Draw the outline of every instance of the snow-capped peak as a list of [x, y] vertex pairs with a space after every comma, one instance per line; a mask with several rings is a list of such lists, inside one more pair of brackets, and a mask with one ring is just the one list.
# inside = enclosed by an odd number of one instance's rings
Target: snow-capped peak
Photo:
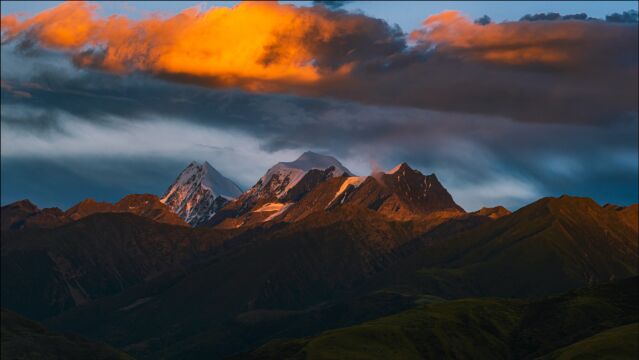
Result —
[[[334, 169], [331, 175], [335, 178], [344, 174], [350, 176], [354, 175], [336, 159], [331, 156], [318, 154], [310, 151], [306, 151], [297, 159], [290, 162], [280, 162], [270, 168], [257, 184], [258, 192], [268, 186], [268, 192], [278, 197], [282, 197], [294, 186], [301, 180], [308, 171], [315, 169], [324, 170], [333, 167]], [[271, 180], [276, 176], [275, 185]]]
[[161, 199], [161, 201], [170, 207], [173, 211], [179, 215], [186, 221], [192, 225], [196, 225], [208, 219], [223, 205], [230, 199], [234, 199], [242, 194], [242, 190], [234, 183], [220, 173], [212, 166], [208, 162], [200, 163], [194, 161], [183, 170]]
[[291, 168], [302, 169], [300, 170], [308, 171], [312, 169], [326, 169], [333, 165], [340, 174], [345, 173], [350, 176], [354, 175], [335, 158], [331, 156], [318, 154], [310, 151], [306, 151], [299, 158], [291, 162], [283, 162], [277, 163]]
[[218, 196], [223, 196], [229, 198], [237, 198], [242, 194], [242, 190], [232, 181], [225, 177], [206, 161], [202, 165], [205, 175], [202, 179], [202, 186], [208, 187], [212, 192]]

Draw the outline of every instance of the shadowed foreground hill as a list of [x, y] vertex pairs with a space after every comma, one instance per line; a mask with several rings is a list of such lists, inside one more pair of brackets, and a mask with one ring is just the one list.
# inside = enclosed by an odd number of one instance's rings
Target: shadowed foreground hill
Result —
[[[229, 337], [238, 320], [258, 315], [281, 316], [299, 313], [344, 296], [355, 296], [388, 288], [400, 294], [445, 296], [455, 298], [474, 296], [492, 296], [521, 297], [554, 294], [600, 282], [636, 275], [637, 252], [636, 233], [619, 218], [617, 212], [601, 207], [589, 199], [563, 197], [543, 199], [515, 213], [487, 222], [480, 221], [477, 228], [458, 226], [461, 233], [454, 235], [458, 220], [436, 227], [422, 239], [415, 240], [415, 223], [392, 222], [377, 212], [346, 206], [331, 212], [320, 212], [298, 222], [257, 229], [243, 234], [242, 245], [220, 254], [159, 292], [126, 292], [118, 297], [67, 312], [47, 322], [55, 328], [80, 332], [125, 349], [140, 358], [222, 357], [257, 345], [294, 325], [284, 322], [277, 327], [258, 330], [251, 334], [241, 330]], [[388, 271], [390, 275], [380, 283], [371, 280]], [[189, 306], [183, 306], [187, 293]], [[171, 333], [165, 329], [180, 329]], [[133, 304], [140, 304], [126, 311]]]
[[444, 358], [467, 359], [487, 358], [494, 359], [531, 359], [551, 353], [546, 359], [578, 354], [587, 358], [604, 357], [622, 359], [636, 359], [637, 354], [638, 286], [638, 277], [571, 292], [563, 295], [536, 300], [525, 300], [486, 298], [465, 299], [430, 303], [404, 312], [351, 327], [328, 331], [308, 339], [273, 341], [249, 354], [241, 355], [237, 359], [374, 359], [394, 358], [409, 359], [433, 359]]
[[216, 230], [201, 231], [187, 227], [160, 223], [143, 217], [127, 213], [98, 213], [53, 229], [24, 229], [17, 231], [3, 231], [1, 243], [1, 292], [2, 306], [34, 319], [42, 319], [70, 308], [104, 296], [115, 294], [129, 287], [146, 281], [164, 272], [175, 269], [183, 270], [205, 258], [223, 243], [227, 234]]
[[59, 359], [72, 360], [83, 360], [87, 359], [100, 360], [133, 360], [133, 358], [104, 344], [89, 341], [76, 335], [66, 334], [59, 334], [50, 332], [38, 323], [24, 318], [12, 312], [1, 309], [1, 354], [0, 359], [5, 360], [55, 360]]
[[540, 358], [544, 360], [549, 359], [557, 359], [561, 360], [574, 359], [593, 360], [605, 358], [626, 359], [636, 359], [639, 355], [639, 322], [627, 325], [621, 326], [601, 332], [595, 335], [573, 344], [555, 351], [548, 355]]
[[[54, 229], [24, 229], [2, 233], [2, 305], [13, 310], [40, 319], [54, 330], [73, 331], [108, 343], [143, 359], [221, 358], [256, 347], [273, 338], [292, 336], [310, 336], [327, 329], [348, 326], [409, 308], [410, 298], [431, 295], [453, 298], [476, 296], [527, 297], [552, 294], [637, 274], [637, 231], [631, 225], [633, 208], [603, 208], [590, 199], [566, 197], [542, 199], [512, 214], [493, 219], [468, 213], [432, 228], [419, 221], [394, 221], [374, 210], [348, 203], [329, 211], [320, 210], [294, 222], [268, 222], [264, 226], [235, 230], [197, 229], [158, 223], [132, 214], [96, 214]], [[509, 313], [524, 316], [512, 307], [525, 302], [486, 299], [475, 303], [478, 310], [485, 309], [491, 318], [479, 322], [489, 328], [512, 325]], [[337, 309], [352, 307], [357, 303], [373, 305], [355, 316], [325, 315]], [[376, 296], [363, 300], [352, 300], [381, 291], [393, 296]], [[490, 344], [491, 338], [473, 339]]]
[[351, 207], [345, 207], [335, 212], [323, 212], [316, 217], [290, 224], [280, 224], [270, 229], [254, 229], [234, 239], [235, 247], [217, 255], [176, 281], [171, 280], [158, 292], [132, 289], [116, 297], [105, 299], [66, 312], [46, 322], [54, 328], [77, 332], [100, 339], [124, 349], [141, 358], [156, 358], [161, 354], [169, 358], [218, 358], [246, 349], [247, 337], [252, 336], [259, 338], [268, 335], [268, 331], [258, 335], [238, 333], [236, 338], [228, 338], [229, 329], [240, 314], [263, 311], [284, 313], [303, 311], [320, 303], [336, 299], [373, 274], [381, 271], [397, 259], [396, 248], [415, 237], [414, 223], [390, 222], [377, 212]]
[[566, 196], [556, 198], [544, 198], [509, 215], [444, 240], [434, 241], [389, 271], [375, 287], [389, 286], [410, 291], [448, 297], [485, 296], [523, 297], [554, 294], [592, 284], [635, 276], [639, 267], [638, 234], [632, 220], [637, 221], [637, 206], [629, 207], [622, 211], [600, 206], [591, 199]]

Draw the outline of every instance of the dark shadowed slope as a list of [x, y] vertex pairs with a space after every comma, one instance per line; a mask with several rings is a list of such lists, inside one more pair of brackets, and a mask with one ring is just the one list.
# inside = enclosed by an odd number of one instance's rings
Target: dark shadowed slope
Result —
[[[494, 359], [531, 359], [555, 351], [549, 358], [569, 353], [585, 355], [585, 358], [637, 358], [637, 348], [636, 325], [639, 316], [636, 304], [638, 300], [638, 281], [636, 277], [617, 282], [571, 292], [560, 296], [536, 300], [476, 299], [465, 299], [431, 303], [404, 312], [351, 327], [328, 331], [307, 339], [274, 341], [249, 354], [241, 355], [238, 359], [379, 359], [390, 358], [413, 359], [435, 359], [444, 358], [467, 359], [487, 358]], [[609, 329], [621, 339], [604, 332]], [[635, 323], [627, 327], [617, 327]]]
[[6, 205], [1, 208], [1, 230], [14, 230], [33, 227], [40, 228], [51, 228], [59, 226], [70, 221], [64, 214], [62, 210], [55, 208], [40, 209], [28, 200], [22, 200]]
[[[220, 357], [246, 348], [252, 341], [246, 333], [229, 339], [230, 323], [234, 323], [239, 315], [245, 313], [304, 311], [325, 301], [334, 300], [351, 291], [360, 283], [398, 260], [395, 250], [416, 236], [414, 223], [406, 222], [391, 222], [376, 212], [355, 207], [344, 207], [334, 212], [321, 212], [312, 218], [289, 224], [280, 224], [269, 229], [258, 228], [244, 233], [232, 241], [243, 244], [212, 258], [208, 264], [201, 266], [160, 292], [127, 294], [93, 306], [89, 305], [63, 314], [49, 323], [57, 328], [66, 329], [97, 337], [142, 357], [153, 358], [164, 352], [178, 359], [183, 352], [190, 351]], [[124, 312], [119, 310], [142, 299], [148, 299], [143, 303]], [[258, 339], [268, 337], [269, 333], [261, 333], [253, 336]]]
[[[420, 237], [422, 225], [409, 221], [392, 221], [378, 212], [350, 204], [328, 211], [313, 213], [302, 220], [286, 224], [280, 223], [247, 231], [234, 241], [244, 244], [223, 253], [159, 292], [133, 294], [112, 299], [110, 304], [76, 309], [52, 321], [52, 325], [94, 336], [131, 351], [137, 356], [149, 358], [162, 354], [176, 358], [186, 353], [195, 358], [211, 355], [221, 357], [266, 338], [275, 331], [240, 335], [229, 339], [230, 330], [240, 314], [272, 316], [305, 311], [324, 302], [389, 288], [396, 293], [417, 295], [428, 294], [461, 297], [472, 295], [524, 296], [557, 293], [592, 283], [636, 275], [637, 249], [635, 232], [620, 220], [617, 213], [602, 208], [588, 199], [563, 197], [558, 199], [543, 199], [513, 214], [494, 220], [484, 216], [467, 215], [442, 224]], [[124, 313], [118, 310], [144, 299], [143, 303]], [[189, 306], [182, 306], [186, 295]], [[556, 235], [558, 225], [563, 231]]]
[[636, 275], [638, 270], [638, 233], [619, 212], [599, 206], [592, 199], [563, 196], [559, 198], [544, 198], [511, 214], [443, 241], [434, 241], [389, 271], [384, 281], [387, 285], [451, 297], [474, 295], [485, 296], [530, 296], [556, 293], [587, 285]]
[[97, 298], [117, 293], [128, 287], [143, 282], [170, 269], [186, 269], [190, 265], [206, 259], [228, 237], [226, 233], [210, 229], [201, 231], [187, 227], [159, 223], [145, 218], [127, 213], [99, 213], [54, 229], [27, 229], [3, 232], [2, 237], [1, 288], [2, 306], [36, 319], [41, 319]]
[[59, 334], [51, 332], [38, 323], [24, 318], [12, 312], [1, 309], [1, 346], [0, 359], [5, 360], [83, 360], [87, 359], [100, 360], [133, 360], [133, 358], [122, 352], [100, 343], [90, 341], [78, 336], [70, 334]]

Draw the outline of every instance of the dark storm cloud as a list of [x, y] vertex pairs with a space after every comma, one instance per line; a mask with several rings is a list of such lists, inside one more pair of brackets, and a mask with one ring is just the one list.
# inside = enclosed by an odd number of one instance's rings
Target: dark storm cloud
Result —
[[[520, 21], [546, 21], [569, 20], [577, 20], [600, 21], [604, 19], [593, 18], [584, 13], [563, 15], [553, 12], [549, 12], [547, 13], [527, 14], [520, 18]], [[627, 23], [631, 24], [639, 22], [638, 14], [636, 10], [630, 10], [620, 13], [614, 13], [606, 16], [604, 21], [615, 23]]]
[[[222, 128], [238, 129], [256, 134], [270, 134], [304, 126], [304, 117], [296, 118], [300, 113], [318, 116], [330, 109], [333, 102], [316, 99], [276, 95], [253, 94], [229, 90], [222, 91], [146, 78], [141, 76], [132, 76], [125, 79], [111, 74], [92, 71], [71, 78], [52, 71], [43, 70], [25, 82], [13, 81], [12, 89], [28, 89], [33, 95], [27, 100], [2, 89], [2, 104], [8, 108], [17, 107], [19, 111], [12, 111], [2, 118], [2, 122], [28, 130], [56, 130], [66, 114], [100, 125], [107, 125], [115, 118], [133, 122], [153, 118], [175, 119]], [[262, 110], [266, 107], [277, 111], [277, 116]]]
[[558, 13], [550, 12], [549, 13], [527, 14], [520, 18], [520, 21], [545, 21], [568, 20], [597, 20], [594, 18], [590, 17], [585, 13], [562, 15]]
[[606, 16], [606, 21], [610, 22], [619, 23], [625, 23], [636, 24], [639, 20], [638, 12], [635, 10], [629, 10], [622, 13], [614, 13]]
[[480, 25], [487, 25], [491, 23], [492, 22], [491, 18], [487, 15], [483, 15], [483, 16], [474, 20], [474, 23]]
[[[33, 97], [29, 100], [3, 96], [3, 106], [13, 113], [15, 107], [31, 109], [20, 114], [25, 120], [3, 119], [3, 123], [26, 130], [48, 128], [42, 136], [55, 139], [57, 129], [64, 131], [64, 123], [69, 116], [101, 126], [108, 126], [113, 119], [133, 122], [166, 119], [188, 127], [189, 123], [244, 133], [260, 140], [261, 151], [270, 152], [294, 149], [322, 149], [342, 159], [354, 159], [360, 163], [378, 162], [388, 169], [403, 160], [425, 172], [435, 172], [462, 200], [479, 196], [471, 191], [498, 194], [502, 188], [505, 193], [489, 200], [486, 194], [482, 200], [466, 201], [472, 206], [502, 203], [514, 208], [541, 195], [568, 193], [592, 196], [603, 202], [628, 202], [636, 198], [637, 170], [636, 166], [637, 120], [620, 120], [605, 125], [555, 124], [515, 122], [502, 118], [393, 107], [365, 106], [352, 103], [279, 95], [249, 94], [238, 91], [221, 91], [134, 76], [126, 79], [107, 73], [90, 71], [71, 79], [49, 71], [28, 80]], [[272, 164], [268, 163], [252, 178], [243, 181], [242, 186], [250, 186], [263, 170]], [[195, 145], [208, 149], [219, 149], [221, 144], [201, 142]], [[489, 188], [472, 189], [472, 185], [495, 181]], [[354, 170], [362, 175], [369, 170], [365, 167]], [[30, 114], [50, 114], [31, 119]], [[238, 148], [245, 147], [238, 138]], [[132, 166], [129, 171], [140, 173]]]
[[328, 7], [326, 8], [335, 9], [339, 9], [341, 8], [345, 5], [354, 1], [344, 1], [324, 0], [316, 0], [312, 2], [315, 5], [322, 5]]

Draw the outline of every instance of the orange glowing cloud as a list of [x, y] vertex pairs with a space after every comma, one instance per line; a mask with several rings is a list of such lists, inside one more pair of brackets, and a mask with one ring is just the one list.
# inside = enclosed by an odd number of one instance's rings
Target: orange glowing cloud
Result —
[[269, 2], [253, 2], [241, 3], [233, 8], [217, 7], [202, 12], [199, 8], [191, 8], [169, 18], [151, 17], [136, 22], [122, 15], [99, 19], [95, 14], [97, 6], [82, 2], [69, 2], [40, 13], [23, 21], [12, 15], [2, 17], [3, 41], [23, 35], [31, 37], [45, 47], [68, 51], [73, 54], [76, 64], [85, 67], [92, 66], [119, 73], [140, 71], [158, 74], [181, 75], [211, 79], [216, 85], [239, 86], [256, 90], [270, 82], [310, 83], [316, 81], [326, 72], [347, 72], [350, 64], [344, 63], [339, 69], [321, 69], [314, 63], [317, 57], [313, 46], [327, 42], [357, 25], [357, 21], [350, 22], [328, 16], [329, 12]]
[[[409, 106], [439, 110], [491, 114], [529, 121], [601, 121], [617, 114], [636, 113], [637, 24], [615, 24], [604, 21], [521, 21], [479, 25], [453, 10], [427, 17], [419, 29], [407, 34], [379, 19], [343, 11], [332, 11], [324, 7], [300, 7], [272, 2], [243, 2], [233, 7], [191, 8], [173, 16], [151, 16], [138, 20], [119, 15], [100, 17], [97, 4], [70, 1], [28, 18], [12, 15], [1, 17], [2, 41], [56, 50], [68, 54], [77, 67], [99, 69], [118, 74], [143, 73], [160, 78], [212, 87], [231, 87], [258, 92], [275, 92], [340, 99], [379, 105]], [[407, 45], [408, 38], [415, 46]]]
[[517, 22], [495, 23], [484, 25], [476, 24], [456, 11], [446, 11], [429, 17], [422, 24], [424, 28], [414, 31], [410, 35], [410, 39], [418, 44], [435, 44], [438, 48], [456, 53], [474, 60], [482, 60], [513, 65], [540, 64], [552, 65], [563, 64], [574, 60], [574, 44], [581, 44], [590, 36], [594, 35], [592, 26], [584, 26], [584, 22], [571, 21], [551, 22]]
[[92, 5], [84, 3], [64, 3], [55, 8], [43, 11], [35, 16], [24, 21], [20, 21], [17, 16], [13, 15], [2, 16], [1, 25], [3, 37], [13, 37], [18, 35], [23, 32], [32, 31], [41, 43], [47, 46], [57, 48], [76, 48], [86, 44], [92, 37], [96, 30], [96, 24], [92, 14], [96, 9], [96, 5]]

